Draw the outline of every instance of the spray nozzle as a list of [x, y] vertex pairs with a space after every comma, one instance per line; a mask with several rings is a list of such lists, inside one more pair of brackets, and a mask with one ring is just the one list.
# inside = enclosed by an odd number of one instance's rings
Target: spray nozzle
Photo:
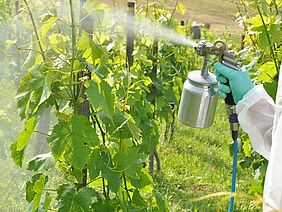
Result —
[[203, 76], [207, 76], [208, 74], [210, 63], [210, 55], [215, 55], [219, 57], [219, 62], [231, 68], [236, 70], [240, 70], [240, 67], [241, 63], [240, 63], [236, 60], [236, 56], [233, 52], [228, 49], [227, 45], [224, 41], [220, 40], [215, 41], [213, 44], [205, 40], [201, 40], [195, 48], [197, 54], [204, 57], [203, 60], [203, 65], [201, 71], [201, 75]]

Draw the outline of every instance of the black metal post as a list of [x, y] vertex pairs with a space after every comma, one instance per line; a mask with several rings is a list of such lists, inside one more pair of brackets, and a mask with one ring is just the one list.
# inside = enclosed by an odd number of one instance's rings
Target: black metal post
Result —
[[133, 63], [133, 58], [134, 42], [134, 20], [135, 6], [135, 2], [128, 2], [127, 4], [128, 8], [127, 15], [126, 32], [126, 61], [127, 67], [130, 69], [132, 67]]

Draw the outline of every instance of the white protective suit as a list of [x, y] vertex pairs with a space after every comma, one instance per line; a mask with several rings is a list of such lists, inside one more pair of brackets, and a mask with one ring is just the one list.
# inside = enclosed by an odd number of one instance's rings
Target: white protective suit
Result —
[[[272, 99], [264, 89], [262, 85], [258, 85], [248, 92], [241, 101], [238, 102], [236, 110], [238, 115], [239, 122], [242, 128], [249, 136], [254, 150], [259, 153], [269, 161], [264, 188], [264, 196], [263, 194], [264, 202], [263, 211], [266, 212], [282, 209], [282, 118], [281, 114], [282, 110], [282, 74], [280, 74], [276, 99], [276, 103], [274, 103]], [[280, 68], [280, 73], [282, 73], [282, 64]]]

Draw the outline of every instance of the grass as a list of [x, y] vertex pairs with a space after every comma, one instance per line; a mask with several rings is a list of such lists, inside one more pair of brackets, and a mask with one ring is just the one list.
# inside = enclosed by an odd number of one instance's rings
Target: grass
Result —
[[[226, 211], [229, 203], [229, 197], [216, 197], [192, 203], [191, 199], [201, 197], [218, 192], [229, 192], [231, 181], [232, 155], [230, 157], [230, 145], [231, 141], [229, 131], [229, 125], [226, 118], [226, 114], [224, 105], [220, 103], [218, 109], [213, 127], [206, 129], [192, 129], [178, 122], [176, 128], [175, 136], [173, 142], [169, 143], [162, 143], [159, 148], [162, 165], [162, 169], [160, 173], [156, 173], [154, 177], [156, 184], [156, 190], [160, 192], [166, 196], [170, 205], [171, 211], [215, 211], [219, 208], [219, 211]], [[237, 193], [247, 195], [253, 177], [250, 170], [242, 169], [238, 165], [237, 180]], [[235, 211], [260, 211], [261, 208], [253, 204], [250, 199], [239, 197], [235, 199]]]

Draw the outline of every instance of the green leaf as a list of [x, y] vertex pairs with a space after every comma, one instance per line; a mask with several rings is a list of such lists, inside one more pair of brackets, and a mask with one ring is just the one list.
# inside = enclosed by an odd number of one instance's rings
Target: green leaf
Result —
[[142, 79], [145, 86], [148, 86], [152, 84], [152, 82], [151, 78], [146, 76], [142, 76]]
[[95, 111], [102, 111], [102, 113], [100, 113], [107, 117], [111, 119], [112, 119], [113, 115], [115, 111], [114, 105], [115, 97], [112, 93], [112, 89], [111, 88], [106, 82], [102, 82], [100, 83], [101, 87], [100, 91], [98, 85], [95, 81], [91, 80], [90, 82], [89, 80], [89, 87], [87, 91], [87, 95], [91, 104], [92, 104], [95, 109]]
[[118, 139], [131, 138], [132, 136], [132, 134], [129, 128], [129, 126], [128, 124], [130, 120], [130, 116], [128, 117], [125, 116], [128, 114], [125, 114], [121, 111], [118, 109], [116, 109], [112, 120], [108, 119], [104, 119], [104, 121], [103, 121], [106, 126], [106, 131], [112, 136], [110, 137]]
[[115, 193], [117, 193], [119, 190], [121, 183], [121, 181], [120, 174], [112, 168], [111, 167], [107, 167], [103, 169], [101, 173], [102, 177], [103, 177], [108, 180], [110, 190], [114, 192]]
[[129, 138], [125, 138], [127, 139], [120, 139], [120, 147], [122, 151], [127, 152], [128, 149], [134, 145], [133, 141]]
[[156, 193], [155, 196], [157, 204], [160, 210], [160, 211], [165, 212], [169, 212], [169, 208], [167, 202], [168, 201], [165, 201], [159, 193]]
[[18, 151], [20, 151], [24, 149], [27, 145], [35, 128], [36, 124], [36, 120], [35, 117], [32, 117], [26, 121], [25, 125], [25, 129], [19, 133], [19, 135], [16, 141], [17, 148], [15, 149]]
[[146, 169], [142, 169], [142, 170], [138, 172], [138, 178], [135, 179], [131, 178], [130, 179], [131, 184], [135, 187], [141, 189], [143, 190], [141, 191], [152, 192], [153, 188], [153, 181], [152, 177], [148, 172]]
[[36, 62], [36, 57], [34, 53], [35, 52], [30, 51], [24, 63], [23, 62], [23, 67], [28, 70], [34, 69], [32, 68], [35, 66]]
[[152, 153], [152, 152], [156, 146], [158, 144], [159, 140], [158, 128], [154, 120], [142, 120], [142, 121], [139, 125], [140, 128], [142, 132], [142, 138], [141, 149], [144, 153], [148, 154]]
[[135, 189], [133, 193], [132, 200], [133, 204], [137, 206], [137, 207], [146, 208], [148, 205], [146, 201], [142, 198], [138, 189]]
[[246, 140], [244, 140], [243, 147], [244, 152], [247, 157], [251, 157], [252, 148], [251, 147], [250, 140], [248, 139]]
[[50, 153], [42, 154], [38, 155], [33, 158], [28, 162], [28, 166], [27, 170], [40, 171], [48, 170], [53, 167], [54, 167], [55, 163], [53, 156], [51, 155], [51, 151]]
[[[252, 25], [251, 29], [253, 29], [263, 27], [263, 24], [261, 18], [259, 14], [257, 14], [257, 15], [245, 20], [245, 23], [248, 23]], [[265, 15], [264, 17], [263, 15], [264, 20], [266, 19]]]
[[48, 210], [50, 207], [52, 200], [52, 195], [51, 197], [50, 193], [46, 192], [44, 198], [44, 202], [43, 200], [42, 205], [41, 208], [44, 209], [40, 211], [48, 211]]
[[66, 184], [60, 186], [57, 190], [57, 201], [59, 202], [58, 207], [58, 211], [61, 212], [87, 212], [89, 211], [95, 196], [96, 196], [96, 192], [93, 189], [89, 188], [82, 188], [78, 192], [76, 188]]
[[91, 180], [95, 180], [95, 179], [99, 174], [101, 171], [101, 176], [107, 180], [108, 180], [110, 190], [116, 193], [117, 193], [120, 187], [121, 183], [120, 174], [115, 170], [113, 165], [109, 154], [104, 150], [100, 151], [99, 149], [95, 149], [91, 155], [88, 168], [89, 168], [89, 172], [90, 178]]
[[38, 180], [34, 182], [33, 188], [34, 194], [35, 192], [33, 203], [33, 211], [36, 211], [39, 206], [42, 194], [46, 183], [47, 183], [48, 179], [46, 176], [43, 175], [42, 174]]
[[115, 209], [115, 205], [116, 207], [114, 200], [116, 199], [111, 200], [109, 197], [105, 198], [97, 197], [98, 201], [94, 203], [92, 207], [94, 211], [106, 211], [104, 212], [116, 211]]
[[[101, 47], [101, 45], [96, 44], [88, 35], [86, 32], [83, 32], [81, 36], [78, 40], [77, 46], [79, 50], [83, 51], [83, 57], [85, 58], [87, 62], [91, 64], [95, 64], [99, 63], [100, 67], [101, 66], [108, 60], [107, 50]], [[98, 62], [95, 61], [97, 60]]]
[[49, 42], [52, 47], [52, 48], [56, 53], [60, 54], [64, 54], [66, 50], [66, 44], [67, 38], [63, 35], [58, 33], [54, 33], [50, 35], [49, 34], [48, 40], [49, 38]]
[[71, 120], [62, 120], [55, 126], [51, 135], [47, 140], [51, 148], [54, 158], [61, 161], [64, 161], [72, 165], [78, 169], [82, 169], [89, 160], [90, 148], [99, 145], [98, 138], [96, 131], [91, 125], [88, 119], [84, 116], [78, 116], [74, 115]]
[[44, 109], [44, 103], [47, 102], [47, 101], [51, 94], [50, 90], [48, 86], [48, 82], [43, 76], [37, 75], [31, 73], [27, 73], [22, 79], [19, 86], [16, 98], [17, 98], [18, 102], [18, 107], [21, 118], [22, 119], [28, 118], [35, 115], [39, 115], [43, 111], [38, 109]]
[[115, 102], [115, 97], [112, 93], [112, 89], [109, 85], [108, 83], [104, 82], [102, 82], [101, 85], [101, 92], [105, 100], [105, 102], [104, 107], [105, 105], [107, 109], [106, 110], [106, 115], [107, 113], [109, 118], [110, 117], [114, 114], [115, 110], [115, 106], [114, 108]]
[[48, 177], [42, 174], [37, 174], [32, 177], [31, 181], [28, 181], [26, 184], [26, 200], [29, 202], [33, 202], [33, 204], [32, 211], [36, 211], [38, 209], [43, 191], [46, 183], [48, 182]]
[[89, 168], [89, 173], [90, 179], [91, 181], [95, 180], [97, 176], [99, 176], [100, 171], [106, 167], [106, 164], [105, 164], [103, 159], [100, 153], [99, 149], [94, 149], [90, 157], [88, 168]]
[[19, 151], [17, 151], [17, 143], [15, 140], [15, 142], [11, 144], [10, 148], [11, 154], [11, 158], [13, 159], [14, 163], [20, 167], [22, 167], [23, 160], [24, 156], [25, 148]]
[[43, 16], [42, 21], [42, 25], [39, 29], [38, 32], [40, 36], [41, 39], [45, 39], [47, 34], [54, 26], [57, 20], [57, 17], [51, 14], [45, 14], [47, 15]]
[[176, 7], [176, 12], [180, 14], [181, 15], [185, 15], [186, 9], [185, 5], [184, 5], [180, 3], [178, 3]]
[[138, 127], [133, 119], [129, 119], [128, 124], [127, 122], [128, 126], [128, 127], [131, 133], [134, 137], [135, 139], [139, 139], [141, 135], [141, 131]]
[[269, 32], [271, 37], [272, 37], [274, 43], [280, 44], [282, 40], [282, 33], [280, 24], [272, 24], [270, 27], [270, 28]]
[[89, 46], [90, 39], [88, 35], [84, 30], [82, 33], [82, 34], [78, 40], [77, 45], [78, 49], [84, 51], [82, 50], [86, 50]]
[[130, 177], [134, 179], [136, 179], [140, 176], [138, 176], [138, 172], [142, 169], [143, 165], [143, 163], [145, 160], [144, 155], [138, 152], [137, 148], [132, 147], [127, 150], [127, 152], [125, 152], [119, 151], [115, 156], [113, 160], [116, 165], [116, 170], [120, 172], [124, 172], [126, 176]]
[[11, 46], [17, 43], [17, 39], [13, 40], [12, 40], [9, 39], [5, 41], [6, 44], [10, 46]]
[[267, 32], [263, 31], [259, 33], [258, 36], [258, 44], [260, 48], [265, 49], [263, 48], [268, 48], [269, 46], [269, 44], [267, 36]]
[[274, 79], [277, 74], [277, 73], [274, 62], [270, 61], [271, 62], [268, 62], [264, 64], [260, 67], [260, 71], [257, 77], [257, 82], [269, 82], [269, 83], [273, 82]]
[[44, 83], [43, 88], [42, 86], [42, 91], [40, 99], [38, 105], [34, 108], [33, 113], [33, 114], [36, 113], [41, 105], [48, 100], [51, 95], [51, 91], [47, 81], [48, 79], [47, 77], [46, 80]]
[[272, 98], [274, 101], [275, 103], [277, 91], [278, 85], [278, 81], [274, 80], [276, 81], [274, 81], [270, 83], [264, 83], [263, 86], [267, 92]]
[[32, 176], [32, 180], [27, 182], [26, 183], [26, 199], [28, 203], [29, 201], [29, 203], [33, 201], [35, 194], [34, 189], [33, 191], [33, 186], [36, 180], [38, 180], [40, 178], [41, 174], [37, 174], [37, 175]]

